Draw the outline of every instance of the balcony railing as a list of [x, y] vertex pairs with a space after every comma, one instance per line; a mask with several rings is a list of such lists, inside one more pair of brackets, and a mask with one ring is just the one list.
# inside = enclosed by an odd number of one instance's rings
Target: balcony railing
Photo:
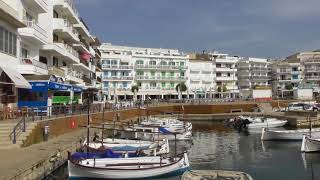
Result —
[[79, 14], [74, 3], [74, 0], [64, 0], [64, 2], [68, 4], [72, 9], [74, 13], [75, 13], [78, 18], [79, 16]]
[[47, 73], [50, 75], [56, 75], [61, 77], [65, 77], [65, 70], [62, 69], [58, 67], [52, 66], [53, 67], [48, 67], [49, 72]]
[[48, 69], [47, 65], [43, 63], [33, 59], [29, 58], [21, 58], [21, 61], [20, 61], [22, 65], [33, 65], [33, 66], [47, 70], [48, 70]]
[[45, 30], [38, 25], [35, 21], [31, 21], [26, 20], [22, 21], [28, 26], [26, 27], [32, 28], [43, 36], [45, 37], [43, 38], [47, 38], [48, 36], [46, 30]]
[[137, 80], [172, 80], [179, 81], [183, 81], [187, 80], [187, 77], [182, 77], [166, 76], [143, 76], [139, 75], [134, 78]]
[[133, 66], [127, 65], [109, 65], [103, 64], [102, 67], [102, 69], [133, 69]]
[[137, 69], [154, 69], [169, 70], [183, 70], [187, 69], [187, 66], [180, 66], [164, 65], [146, 65], [136, 64], [135, 67]]
[[105, 80], [133, 80], [133, 76], [107, 76], [102, 78]]

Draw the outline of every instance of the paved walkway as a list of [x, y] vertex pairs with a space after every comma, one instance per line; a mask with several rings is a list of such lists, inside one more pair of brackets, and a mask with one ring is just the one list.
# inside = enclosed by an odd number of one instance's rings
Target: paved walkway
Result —
[[[33, 167], [40, 168], [35, 166], [49, 159], [57, 153], [59, 149], [63, 151], [71, 146], [79, 146], [79, 138], [84, 136], [86, 131], [85, 129], [81, 129], [58, 137], [42, 143], [33, 145], [25, 148], [21, 148], [6, 150], [0, 150], [0, 179], [10, 179], [21, 174], [25, 173], [26, 171], [30, 171], [30, 168]], [[65, 154], [61, 155], [65, 157]]]

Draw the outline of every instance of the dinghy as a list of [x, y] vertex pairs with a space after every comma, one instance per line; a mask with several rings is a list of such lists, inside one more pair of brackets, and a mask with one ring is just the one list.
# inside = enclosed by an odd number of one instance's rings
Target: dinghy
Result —
[[154, 157], [125, 158], [121, 158], [89, 159], [82, 160], [77, 159], [73, 159], [69, 156], [68, 164], [69, 178], [90, 178], [113, 179], [140, 179], [147, 178], [151, 179], [181, 175], [186, 171], [190, 169], [189, 161], [186, 152], [174, 158]]
[[319, 152], [320, 150], [320, 138], [317, 138], [317, 139], [313, 137], [313, 133], [311, 138], [309, 135], [303, 135], [301, 148], [301, 152]]
[[154, 119], [151, 119], [143, 121], [139, 124], [143, 125], [152, 126], [156, 126], [163, 127], [172, 132], [179, 131], [183, 130], [192, 131], [192, 123], [188, 122], [184, 122], [173, 118], [169, 118], [163, 119], [165, 118], [159, 118], [155, 117]]
[[[266, 128], [262, 128], [261, 140], [302, 140], [302, 138], [304, 134], [308, 134], [310, 131], [310, 129], [306, 129], [290, 130], [273, 130]], [[315, 128], [310, 132], [312, 132], [312, 136], [316, 138], [320, 138], [320, 128]]]

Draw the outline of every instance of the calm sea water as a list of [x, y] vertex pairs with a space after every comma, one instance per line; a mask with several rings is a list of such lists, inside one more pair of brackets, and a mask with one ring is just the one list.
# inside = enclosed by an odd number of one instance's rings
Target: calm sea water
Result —
[[[210, 169], [221, 170], [229, 170], [242, 171], [248, 173], [256, 180], [297, 180], [320, 179], [320, 153], [304, 154], [300, 152], [300, 148], [301, 142], [262, 142], [260, 139], [260, 132], [252, 132], [249, 134], [239, 133], [231, 129], [227, 128], [221, 123], [201, 122], [193, 122], [193, 138], [192, 142], [177, 142], [177, 153], [188, 150], [188, 156], [191, 162], [192, 169], [197, 169], [206, 170]], [[58, 179], [67, 179], [67, 167], [65, 166], [58, 170], [53, 176], [58, 177]], [[171, 152], [174, 152], [174, 143], [171, 143]], [[171, 179], [180, 179], [178, 177]]]

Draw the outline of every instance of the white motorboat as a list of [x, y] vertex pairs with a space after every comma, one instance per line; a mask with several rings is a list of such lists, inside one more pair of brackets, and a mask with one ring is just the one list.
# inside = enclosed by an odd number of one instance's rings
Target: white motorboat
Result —
[[154, 178], [158, 178], [181, 175], [186, 171], [190, 169], [189, 161], [186, 152], [174, 158], [154, 157], [123, 158], [114, 158], [96, 159], [74, 160], [70, 157], [68, 161], [68, 166], [69, 178], [90, 178], [113, 179], [133, 179]]
[[[273, 130], [266, 128], [262, 128], [261, 140], [302, 140], [302, 138], [304, 134], [307, 134], [311, 131], [308, 129], [288, 130]], [[320, 128], [313, 128], [311, 132], [312, 132], [312, 136], [316, 138], [320, 138]]]
[[[158, 141], [150, 141], [136, 140], [111, 138], [107, 138], [102, 141], [98, 142], [91, 142], [89, 143], [89, 147], [93, 149], [99, 149], [102, 147], [105, 149], [110, 149], [117, 152], [134, 152], [138, 150], [140, 150], [145, 151], [143, 152], [147, 154], [151, 154], [154, 152], [158, 155], [165, 154], [169, 153], [169, 144], [167, 139], [162, 139]], [[82, 144], [87, 147], [87, 142], [86, 141]]]
[[149, 140], [156, 141], [161, 140], [165, 138], [169, 140], [187, 140], [191, 139], [192, 135], [192, 131], [186, 131], [172, 132], [163, 127], [152, 126], [134, 125], [136, 126], [126, 128], [122, 133], [121, 138], [134, 139]]
[[280, 127], [284, 126], [287, 122], [286, 120], [268, 119], [259, 119], [261, 120], [256, 119], [256, 120], [252, 122], [252, 123], [248, 125], [248, 128], [266, 128], [270, 127], [268, 128]]
[[320, 138], [315, 139], [312, 134], [311, 138], [309, 135], [303, 135], [301, 148], [301, 152], [319, 152], [320, 150]]
[[176, 119], [177, 118], [161, 118], [155, 117], [153, 118], [148, 119], [150, 120], [145, 120], [140, 123], [142, 125], [156, 126], [163, 127], [172, 132], [182, 131], [186, 130], [188, 131], [192, 131], [192, 123], [188, 122], [184, 122]]

